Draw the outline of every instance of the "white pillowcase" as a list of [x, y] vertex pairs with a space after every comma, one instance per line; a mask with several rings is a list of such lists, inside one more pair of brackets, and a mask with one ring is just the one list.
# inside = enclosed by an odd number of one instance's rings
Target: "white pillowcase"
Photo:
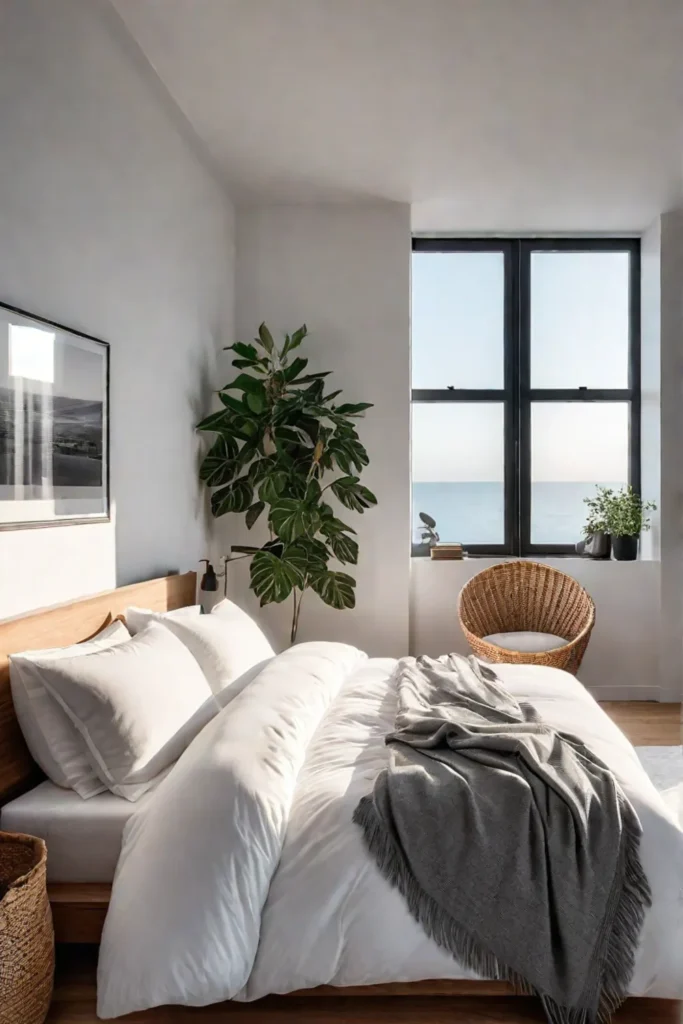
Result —
[[42, 663], [44, 685], [64, 710], [85, 741], [92, 766], [103, 783], [116, 795], [135, 801], [149, 788], [160, 773], [177, 759], [194, 737], [217, 712], [218, 707], [200, 667], [185, 646], [160, 623], [152, 622], [126, 643], [80, 657], [66, 658]]
[[67, 647], [24, 652], [10, 656], [10, 677], [14, 708], [27, 745], [33, 758], [52, 782], [61, 787], [75, 790], [84, 800], [107, 789], [92, 768], [83, 739], [68, 716], [45, 687], [43, 677], [44, 665], [66, 659], [75, 659], [122, 644], [130, 640], [130, 635], [124, 624], [117, 621], [104, 629], [91, 640]]
[[[274, 656], [275, 652], [256, 623], [244, 612], [231, 602], [226, 600], [217, 605], [211, 614], [198, 616], [163, 620], [163, 625], [181, 641], [196, 659], [214, 694], [220, 697], [221, 707], [230, 701], [256, 673], [250, 671], [264, 664]], [[240, 680], [249, 671], [249, 679]]]
[[158, 612], [134, 606], [125, 609], [124, 618], [130, 634], [134, 636], [152, 621], [164, 623], [171, 620], [198, 617], [201, 613], [201, 605], [186, 606], [167, 612]]

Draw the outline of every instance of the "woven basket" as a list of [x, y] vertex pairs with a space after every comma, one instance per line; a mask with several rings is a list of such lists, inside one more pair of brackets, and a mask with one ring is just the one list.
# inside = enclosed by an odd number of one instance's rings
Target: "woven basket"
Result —
[[43, 1024], [49, 1008], [52, 994], [54, 969], [54, 937], [51, 912], [46, 889], [46, 846], [42, 840], [31, 836], [0, 831], [0, 1024]]
[[[497, 564], [477, 574], [462, 588], [458, 603], [458, 615], [463, 632], [474, 653], [488, 662], [542, 665], [559, 668], [576, 674], [586, 650], [595, 621], [595, 606], [587, 591], [573, 578], [549, 566], [529, 561], [516, 561]], [[544, 652], [519, 652], [501, 648], [483, 639], [489, 634], [529, 631], [546, 633], [561, 637], [567, 641], [564, 646]]]

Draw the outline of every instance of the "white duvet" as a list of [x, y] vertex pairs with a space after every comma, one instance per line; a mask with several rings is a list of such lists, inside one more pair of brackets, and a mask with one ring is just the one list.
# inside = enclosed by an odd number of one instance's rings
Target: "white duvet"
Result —
[[[394, 660], [371, 659], [351, 646], [329, 643], [301, 644], [274, 658], [202, 732], [127, 827], [102, 941], [98, 977], [98, 1014], [106, 1018], [163, 1004], [203, 1005], [231, 998], [248, 999], [326, 984], [350, 986], [390, 982], [474, 977], [426, 936], [368, 856], [351, 814], [388, 758], [383, 736], [392, 727], [395, 708]], [[502, 682], [515, 696], [529, 699], [552, 726], [580, 735], [611, 768], [639, 815], [643, 829], [641, 855], [654, 901], [643, 928], [631, 994], [683, 999], [683, 834], [645, 774], [631, 745], [574, 677], [557, 670], [524, 666], [497, 666]]]

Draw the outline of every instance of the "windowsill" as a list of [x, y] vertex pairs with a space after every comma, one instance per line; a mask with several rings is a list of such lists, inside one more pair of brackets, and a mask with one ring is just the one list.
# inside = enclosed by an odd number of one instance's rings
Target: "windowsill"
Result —
[[416, 554], [411, 554], [411, 560], [419, 561], [440, 562], [455, 562], [485, 560], [499, 562], [525, 560], [534, 561], [557, 560], [587, 563], [598, 563], [627, 564], [659, 561], [655, 559], [644, 559], [640, 557], [634, 560], [620, 560], [612, 558], [603, 559], [586, 557], [573, 553], [537, 553], [522, 556], [507, 554], [493, 553], [488, 554], [484, 553], [464, 554], [462, 559], [431, 559], [430, 555]]

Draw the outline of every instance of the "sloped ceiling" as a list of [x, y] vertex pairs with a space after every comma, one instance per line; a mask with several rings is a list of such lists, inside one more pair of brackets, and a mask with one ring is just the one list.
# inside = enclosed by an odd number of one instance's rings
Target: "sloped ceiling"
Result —
[[414, 228], [426, 231], [637, 231], [680, 201], [683, 164], [683, 2], [679, 0], [111, 0], [134, 39], [216, 163], [236, 201], [302, 202], [388, 199], [412, 203]]

